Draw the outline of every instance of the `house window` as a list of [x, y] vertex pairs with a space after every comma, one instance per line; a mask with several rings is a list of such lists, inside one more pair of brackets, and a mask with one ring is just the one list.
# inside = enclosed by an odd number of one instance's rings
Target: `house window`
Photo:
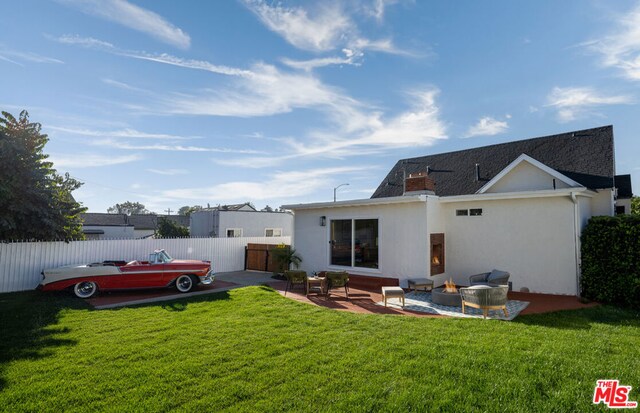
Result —
[[280, 228], [266, 228], [265, 231], [265, 237], [281, 237], [282, 235], [282, 229]]
[[331, 254], [330, 259], [331, 265], [350, 267], [369, 268], [378, 269], [378, 219], [341, 219], [341, 220], [331, 220], [330, 231]]
[[470, 209], [469, 211], [471, 216], [481, 216], [482, 214], [482, 209], [480, 208], [476, 208], [478, 209]]
[[228, 228], [226, 231], [227, 237], [232, 238], [238, 237], [242, 237], [243, 229], [241, 228]]
[[469, 214], [467, 209], [460, 209], [456, 210], [456, 216], [468, 216]]

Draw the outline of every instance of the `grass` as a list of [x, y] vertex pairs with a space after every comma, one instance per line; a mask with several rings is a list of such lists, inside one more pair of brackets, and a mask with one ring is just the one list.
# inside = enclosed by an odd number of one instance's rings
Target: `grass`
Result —
[[286, 299], [267, 287], [249, 287], [228, 292], [166, 303], [111, 310], [93, 311], [83, 302], [63, 294], [25, 293], [0, 295], [0, 410], [7, 411], [297, 411], [573, 411], [606, 410], [590, 404], [596, 379], [611, 378], [633, 386], [632, 400], [640, 400], [640, 314], [608, 307], [520, 317], [513, 322], [471, 319], [445, 319], [353, 314], [320, 308]]

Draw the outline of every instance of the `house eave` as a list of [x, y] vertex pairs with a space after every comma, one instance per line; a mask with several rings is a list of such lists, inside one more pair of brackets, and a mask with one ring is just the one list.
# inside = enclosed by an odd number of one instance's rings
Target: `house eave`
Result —
[[463, 195], [440, 197], [439, 199], [441, 203], [463, 202], [498, 200], [511, 199], [541, 198], [564, 196], [568, 196], [572, 193], [589, 198], [594, 196], [595, 192], [585, 187], [574, 187], [572, 188], [565, 188], [559, 189], [511, 192], [499, 193], [488, 193]]
[[395, 204], [418, 202], [426, 202], [428, 196], [424, 194], [419, 195], [412, 195], [381, 198], [372, 198], [329, 202], [302, 204], [283, 205], [282, 208], [289, 210], [318, 209], [333, 208], [376, 205]]

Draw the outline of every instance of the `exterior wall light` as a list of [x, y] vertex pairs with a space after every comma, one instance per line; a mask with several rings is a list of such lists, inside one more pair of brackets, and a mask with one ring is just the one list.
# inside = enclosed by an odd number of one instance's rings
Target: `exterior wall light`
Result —
[[321, 216], [320, 219], [320, 226], [326, 226], [326, 216]]

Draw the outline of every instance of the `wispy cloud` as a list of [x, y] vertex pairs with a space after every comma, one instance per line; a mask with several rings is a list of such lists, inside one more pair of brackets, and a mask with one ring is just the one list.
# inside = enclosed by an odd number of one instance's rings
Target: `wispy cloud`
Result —
[[[509, 127], [507, 121], [501, 121], [489, 116], [486, 116], [479, 119], [477, 123], [469, 128], [464, 136], [466, 138], [478, 136], [491, 136], [503, 133], [507, 131]], [[508, 115], [507, 119], [511, 117]]]
[[[251, 10], [268, 29], [278, 34], [294, 47], [304, 50], [319, 52], [323, 52], [345, 48], [361, 51], [366, 49], [391, 53], [407, 53], [395, 47], [390, 39], [372, 40], [361, 35], [356, 24], [350, 16], [349, 12], [339, 3], [319, 2], [314, 9], [306, 9], [302, 7], [286, 7], [280, 4], [270, 4], [263, 0], [244, 0], [245, 5]], [[377, 13], [381, 13], [379, 8]]]
[[219, 153], [242, 154], [257, 154], [265, 152], [255, 150], [247, 149], [212, 148], [197, 146], [190, 146], [170, 144], [133, 145], [129, 143], [111, 139], [93, 141], [91, 144], [97, 146], [103, 146], [111, 148], [128, 150], [143, 151], [149, 150], [152, 151], [188, 152], [204, 152]]
[[175, 26], [156, 13], [133, 4], [125, 0], [57, 0], [61, 3], [76, 8], [84, 13], [102, 18], [129, 28], [149, 35], [163, 42], [177, 47], [183, 49], [189, 48], [191, 40], [189, 35], [179, 28]]
[[0, 44], [0, 60], [6, 61], [17, 65], [22, 66], [24, 62], [40, 63], [47, 63], [62, 64], [65, 63], [61, 60], [53, 58], [30, 52], [18, 51], [9, 49], [4, 47]]
[[198, 139], [198, 136], [186, 136], [144, 132], [129, 128], [114, 130], [102, 130], [84, 129], [54, 126], [47, 126], [47, 129], [70, 134], [97, 137], [119, 138], [140, 139], [180, 140]]
[[440, 117], [440, 111], [436, 101], [439, 90], [431, 86], [408, 94], [411, 104], [411, 108], [394, 116], [385, 118], [381, 112], [368, 113], [357, 108], [351, 108], [360, 120], [349, 125], [345, 122], [336, 122], [337, 129], [311, 132], [308, 144], [292, 139], [281, 141], [289, 147], [289, 152], [279, 156], [220, 159], [219, 164], [238, 166], [244, 165], [252, 168], [274, 167], [287, 160], [301, 157], [320, 156], [340, 159], [355, 156], [377, 153], [391, 149], [421, 146], [424, 147], [433, 145], [440, 140], [447, 139], [446, 125]]
[[161, 169], [163, 170], [149, 168], [151, 169], [145, 169], [149, 172], [155, 173], [155, 174], [171, 176], [188, 174], [189, 172], [188, 170], [184, 169]]
[[304, 60], [295, 60], [283, 57], [282, 62], [288, 66], [297, 69], [308, 71], [321, 67], [332, 65], [350, 65], [359, 66], [361, 63], [361, 59], [364, 53], [351, 50], [352, 49], [343, 49], [344, 57], [334, 56]]
[[347, 167], [335, 167], [274, 173], [269, 175], [262, 181], [239, 181], [222, 183], [209, 187], [179, 188], [162, 191], [153, 197], [156, 201], [163, 200], [169, 201], [174, 200], [202, 202], [204, 200], [214, 200], [218, 202], [229, 202], [251, 200], [257, 201], [290, 199], [298, 197], [311, 195], [324, 188], [328, 190], [335, 184], [333, 176], [342, 176], [370, 170], [373, 166], [349, 166]]
[[49, 159], [54, 164], [54, 168], [87, 168], [109, 166], [133, 162], [143, 159], [140, 155], [135, 154], [119, 156], [107, 156], [91, 154], [52, 154]]
[[552, 107], [557, 109], [557, 117], [560, 122], [568, 122], [576, 119], [579, 117], [592, 113], [595, 108], [609, 105], [628, 104], [633, 103], [633, 99], [629, 96], [625, 95], [605, 95], [590, 87], [568, 87], [564, 88], [558, 87], [554, 87], [547, 98], [547, 106]]
[[630, 11], [619, 15], [614, 29], [607, 35], [602, 38], [583, 43], [587, 48], [598, 53], [602, 56], [602, 64], [607, 67], [614, 67], [620, 69], [626, 78], [633, 80], [640, 80], [640, 4], [636, 4]]
[[384, 19], [385, 12], [387, 7], [392, 5], [398, 3], [399, 0], [373, 0], [372, 5], [365, 9], [366, 13], [380, 22]]

